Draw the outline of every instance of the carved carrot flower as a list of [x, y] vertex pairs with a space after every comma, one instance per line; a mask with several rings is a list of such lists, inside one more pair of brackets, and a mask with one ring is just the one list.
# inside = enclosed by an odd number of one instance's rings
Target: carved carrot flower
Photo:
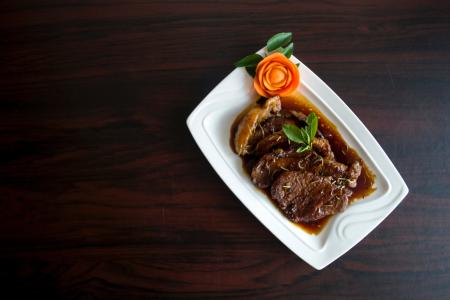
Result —
[[281, 96], [285, 96], [290, 94], [296, 89], [300, 81], [300, 75], [297, 66], [293, 63], [281, 53], [274, 53], [264, 58], [257, 66], [253, 84], [255, 89], [260, 96], [269, 97], [278, 95]]
[[268, 40], [265, 51], [268, 54], [265, 58], [258, 54], [252, 54], [247, 56], [235, 63], [235, 67], [245, 67], [248, 73], [254, 77], [254, 87], [258, 94], [264, 97], [278, 96], [285, 96], [290, 94], [297, 89], [300, 82], [300, 75], [297, 66], [288, 59], [293, 53], [292, 33], [286, 33], [282, 32], [275, 35]]

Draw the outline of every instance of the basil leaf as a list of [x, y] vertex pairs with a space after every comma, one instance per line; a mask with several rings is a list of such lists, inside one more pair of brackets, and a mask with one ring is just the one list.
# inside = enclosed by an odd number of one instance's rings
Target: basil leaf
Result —
[[317, 132], [318, 126], [318, 119], [314, 112], [311, 112], [308, 116], [306, 120], [306, 122], [308, 125], [308, 133], [312, 141]]
[[306, 129], [306, 128], [302, 128], [300, 129], [302, 138], [303, 139], [305, 144], [309, 145], [311, 143], [311, 139], [309, 135], [309, 130]]
[[291, 124], [287, 124], [283, 125], [283, 131], [288, 138], [289, 139], [297, 143], [305, 143], [306, 145], [306, 141], [303, 138], [301, 129], [296, 126], [297, 125]]
[[309, 127], [310, 125], [312, 120], [314, 116], [312, 115], [316, 113], [310, 112], [307, 117], [305, 121]]
[[308, 150], [312, 150], [312, 142], [317, 132], [318, 128], [318, 119], [314, 112], [311, 112], [306, 119], [307, 126], [299, 129], [296, 125], [292, 124], [287, 124], [283, 125], [283, 131], [288, 138], [288, 139], [300, 144], [303, 144], [295, 151], [300, 153]]
[[255, 77], [256, 73], [256, 66], [247, 66], [249, 67], [245, 67], [245, 68], [247, 72], [250, 76]]
[[296, 152], [300, 153], [304, 152], [311, 149], [310, 148], [308, 145], [304, 145], [306, 146], [299, 147], [296, 151]]
[[297, 69], [300, 65], [300, 63], [299, 63], [294, 64], [297, 66]]
[[293, 43], [292, 42], [285, 48], [284, 49], [282, 53], [288, 58], [290, 58], [293, 53], [294, 49]]
[[282, 47], [279, 47], [274, 50], [267, 53], [270, 54], [277, 52], [280, 53], [284, 54], [282, 53], [286, 50]]
[[290, 32], [283, 32], [276, 34], [269, 39], [267, 43], [267, 51], [271, 52], [272, 51], [280, 47], [283, 47], [287, 45], [291, 42], [292, 38], [292, 33]]
[[251, 54], [234, 63], [235, 67], [245, 67], [256, 66], [263, 58], [261, 55], [257, 54]]

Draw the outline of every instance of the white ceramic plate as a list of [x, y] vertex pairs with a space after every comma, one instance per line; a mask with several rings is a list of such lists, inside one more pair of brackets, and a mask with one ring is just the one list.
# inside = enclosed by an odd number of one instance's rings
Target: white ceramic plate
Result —
[[322, 231], [317, 235], [311, 235], [292, 223], [278, 210], [267, 196], [255, 187], [243, 169], [240, 157], [233, 152], [230, 146], [230, 128], [235, 118], [241, 111], [258, 98], [252, 84], [252, 79], [243, 68], [235, 69], [220, 83], [207, 96], [194, 110], [187, 119], [187, 124], [196, 142], [216, 172], [246, 207], [283, 243], [306, 262], [317, 269], [322, 269], [345, 253], [365, 237], [389, 215], [408, 193], [408, 189], [404, 181], [390, 160], [370, 132], [342, 100], [316, 75], [296, 58], [292, 57], [293, 62], [300, 63], [301, 83], [299, 89], [337, 128], [347, 143], [356, 150], [376, 177], [376, 191], [369, 196], [352, 204], [343, 212], [333, 216]]

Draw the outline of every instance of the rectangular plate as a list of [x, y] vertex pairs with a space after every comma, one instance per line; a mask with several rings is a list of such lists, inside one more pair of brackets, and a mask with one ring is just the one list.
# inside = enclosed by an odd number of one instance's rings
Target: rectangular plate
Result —
[[230, 146], [230, 128], [237, 115], [250, 104], [255, 102], [258, 96], [254, 90], [252, 78], [247, 74], [244, 68], [235, 69], [213, 89], [188, 117], [187, 124], [197, 144], [217, 173], [244, 205], [281, 241], [292, 251], [316, 269], [322, 269], [345, 253], [365, 237], [389, 215], [408, 193], [408, 189], [403, 179], [376, 140], [364, 125], [342, 100], [316, 75], [296, 58], [292, 56], [291, 60], [295, 63], [300, 63], [301, 83], [299, 89], [337, 128], [350, 147], [354, 148], [370, 169], [376, 176], [376, 191], [369, 196], [352, 204], [343, 212], [333, 216], [322, 231], [317, 235], [309, 234], [288, 220], [274, 205], [268, 197], [257, 188], [243, 169], [240, 157], [233, 152]]

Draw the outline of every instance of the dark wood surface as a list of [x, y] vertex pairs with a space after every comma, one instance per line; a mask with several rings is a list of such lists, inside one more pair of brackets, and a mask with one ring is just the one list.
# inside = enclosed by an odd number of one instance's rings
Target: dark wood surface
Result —
[[[357, 1], [219, 1], [3, 1], [0, 5], [0, 275], [2, 293], [14, 292], [17, 298], [28, 295], [68, 299], [194, 298], [199, 299], [306, 299], [450, 299], [450, 5], [448, 1], [405, 0]], [[235, 60], [259, 48], [270, 35], [281, 31], [292, 31], [295, 36], [295, 54], [337, 92], [373, 133], [409, 185], [410, 193], [399, 207], [376, 229], [352, 250], [324, 270], [316, 271], [291, 252], [251, 215], [214, 172], [192, 139], [185, 125], [186, 117], [205, 95], [230, 71]]]

